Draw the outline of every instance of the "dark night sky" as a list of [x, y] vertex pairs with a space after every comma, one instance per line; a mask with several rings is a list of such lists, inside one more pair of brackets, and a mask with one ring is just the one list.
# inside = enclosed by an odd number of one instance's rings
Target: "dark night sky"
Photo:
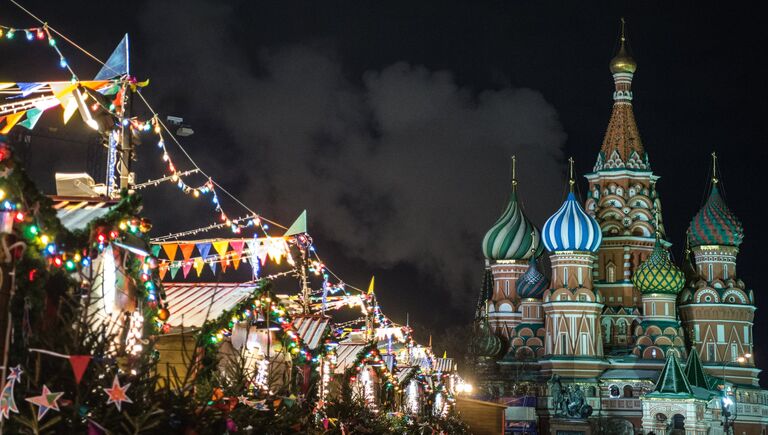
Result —
[[[579, 174], [591, 170], [610, 115], [612, 82], [607, 65], [615, 50], [619, 16], [627, 16], [630, 46], [639, 66], [634, 82], [636, 119], [655, 174], [662, 176], [658, 185], [675, 256], [680, 260], [685, 229], [704, 199], [711, 150], [719, 151], [727, 203], [743, 221], [747, 235], [739, 257], [740, 276], [757, 292], [756, 339], [765, 343], [766, 317], [759, 314], [768, 303], [761, 291], [759, 247], [767, 245], [761, 201], [753, 184], [761, 179], [767, 155], [765, 58], [761, 16], [743, 5], [708, 2], [612, 2], [587, 8], [582, 2], [436, 1], [219, 2], [215, 1], [133, 2], [124, 15], [84, 1], [57, 2], [28, 0], [25, 6], [104, 59], [125, 32], [132, 34], [133, 74], [152, 80], [146, 94], [160, 113], [185, 117], [196, 134], [182, 141], [201, 166], [260, 213], [287, 224], [304, 208], [310, 209], [310, 231], [327, 263], [349, 283], [363, 287], [373, 273], [382, 304], [395, 320], [404, 321], [407, 310], [417, 322], [441, 326], [469, 319], [483, 268], [479, 240], [501, 211], [507, 193], [508, 156], [519, 155], [522, 196], [530, 216], [540, 225], [563, 198], [566, 157], [573, 154]], [[206, 208], [166, 186], [147, 193], [147, 210], [159, 234], [206, 225], [216, 217]], [[48, 48], [25, 48], [25, 41], [0, 42], [0, 81], [67, 79]], [[52, 188], [52, 170], [84, 170], [89, 146], [35, 137], [28, 151], [30, 168], [47, 190]], [[138, 180], [160, 176], [159, 154], [150, 142], [139, 151]], [[85, 78], [95, 73], [99, 66], [62, 44], [76, 72]], [[1, 3], [0, 23], [22, 26], [34, 24], [9, 3]], [[36, 133], [88, 140], [75, 126], [52, 133], [40, 127]], [[232, 203], [224, 203], [233, 215], [239, 212]], [[58, 125], [57, 115], [48, 115], [50, 125]], [[183, 163], [179, 151], [170, 148], [177, 161]]]

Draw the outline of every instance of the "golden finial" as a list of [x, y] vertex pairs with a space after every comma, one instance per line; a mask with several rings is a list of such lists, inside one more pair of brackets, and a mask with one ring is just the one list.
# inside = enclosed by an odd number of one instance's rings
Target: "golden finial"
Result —
[[568, 160], [569, 164], [569, 188], [571, 193], [575, 192], [574, 191], [575, 180], [574, 179], [574, 159], [570, 156]]
[[512, 190], [516, 190], [517, 183], [516, 174], [516, 156], [512, 154], [511, 159], [511, 178]]
[[621, 24], [621, 31], [620, 38], [621, 44], [623, 47], [626, 39], [625, 34], [625, 23], [626, 25], [625, 18], [623, 17], [620, 18]]
[[717, 177], [717, 157], [716, 152], [713, 151], [711, 154], [712, 158], [712, 181], [713, 185], [717, 185], [719, 181]]
[[623, 16], [621, 19], [620, 44], [619, 50], [610, 63], [610, 69], [612, 73], [633, 73], [636, 71], [637, 65], [633, 58], [628, 53], [626, 47], [626, 22]]

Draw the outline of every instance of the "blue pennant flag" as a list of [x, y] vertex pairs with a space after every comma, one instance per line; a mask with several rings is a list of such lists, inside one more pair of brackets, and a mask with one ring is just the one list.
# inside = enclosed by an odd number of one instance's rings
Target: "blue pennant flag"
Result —
[[105, 80], [129, 74], [129, 45], [128, 34], [126, 34], [113, 52], [105, 64], [94, 78], [94, 80]]

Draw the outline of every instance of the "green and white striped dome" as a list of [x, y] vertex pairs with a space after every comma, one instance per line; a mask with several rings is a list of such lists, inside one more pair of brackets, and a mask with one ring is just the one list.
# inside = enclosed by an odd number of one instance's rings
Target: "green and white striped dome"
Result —
[[510, 194], [509, 202], [502, 215], [485, 236], [482, 243], [482, 247], [485, 258], [492, 260], [529, 260], [534, 254], [537, 258], [543, 250], [540, 233], [538, 229], [532, 224], [524, 214], [520, 206], [514, 186]]

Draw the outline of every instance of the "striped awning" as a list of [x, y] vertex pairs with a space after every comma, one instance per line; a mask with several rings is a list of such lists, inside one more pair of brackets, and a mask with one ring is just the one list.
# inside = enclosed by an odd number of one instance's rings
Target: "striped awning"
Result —
[[54, 203], [53, 207], [56, 211], [58, 218], [65, 227], [70, 230], [78, 230], [84, 228], [93, 220], [104, 216], [117, 201], [104, 198], [72, 197], [50, 196]]
[[359, 352], [366, 347], [366, 344], [356, 343], [347, 343], [341, 342], [336, 349], [336, 360], [335, 373], [340, 374], [344, 373], [345, 370], [353, 365]]
[[404, 367], [406, 368], [401, 368], [397, 369], [396, 374], [396, 376], [398, 384], [402, 386], [403, 382], [415, 371], [418, 369], [415, 367]]
[[298, 315], [294, 317], [293, 324], [302, 340], [309, 348], [313, 350], [317, 348], [323, 335], [325, 332], [330, 320], [330, 317], [321, 315]]
[[164, 283], [163, 287], [166, 295], [166, 299], [171, 315], [168, 322], [172, 327], [182, 326], [187, 327], [201, 327], [205, 321], [218, 318], [223, 312], [232, 308], [254, 292], [257, 286], [253, 284], [218, 283]]
[[437, 372], [445, 373], [449, 372], [453, 372], [455, 369], [454, 358], [436, 358], [433, 362], [433, 370]]

